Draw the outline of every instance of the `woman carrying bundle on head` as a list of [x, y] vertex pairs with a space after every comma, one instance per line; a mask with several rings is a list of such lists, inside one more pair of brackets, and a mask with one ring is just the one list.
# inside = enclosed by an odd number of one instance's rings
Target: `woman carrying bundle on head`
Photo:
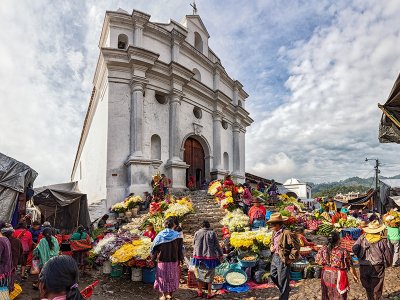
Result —
[[323, 267], [321, 275], [322, 300], [333, 299], [346, 300], [347, 298], [350, 287], [349, 281], [347, 275], [347, 270], [351, 272], [356, 283], [359, 281], [358, 276], [352, 262], [351, 256], [347, 250], [340, 247], [340, 236], [338, 232], [334, 231], [328, 236], [328, 244], [321, 248], [318, 252], [315, 259], [317, 263]]
[[73, 258], [64, 255], [52, 258], [44, 266], [39, 276], [39, 281], [40, 299], [45, 300], [82, 300], [84, 299], [78, 288], [79, 274], [79, 270], [77, 265]]

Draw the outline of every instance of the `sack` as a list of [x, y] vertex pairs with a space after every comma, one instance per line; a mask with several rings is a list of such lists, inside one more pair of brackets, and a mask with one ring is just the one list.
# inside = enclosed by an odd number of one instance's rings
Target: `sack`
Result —
[[32, 262], [32, 264], [30, 272], [33, 275], [38, 275], [40, 273], [39, 260], [35, 259], [33, 259]]
[[17, 283], [14, 284], [14, 289], [10, 294], [10, 296], [9, 294], [11, 300], [12, 300], [18, 297], [22, 292], [22, 287]]
[[0, 287], [0, 300], [10, 300], [10, 296], [9, 292], [8, 287]]

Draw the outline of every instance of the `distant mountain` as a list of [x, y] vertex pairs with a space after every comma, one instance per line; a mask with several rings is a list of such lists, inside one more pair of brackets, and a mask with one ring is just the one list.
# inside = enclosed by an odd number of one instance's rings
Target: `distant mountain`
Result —
[[[352, 177], [344, 180], [334, 182], [326, 183], [315, 184], [313, 183], [309, 183], [312, 188], [312, 193], [313, 197], [324, 196], [335, 196], [331, 193], [347, 193], [352, 191], [357, 192], [366, 192], [369, 188], [373, 188], [375, 185], [374, 177], [364, 178], [356, 177]], [[389, 177], [381, 176], [382, 179], [400, 179], [400, 174], [395, 176]]]

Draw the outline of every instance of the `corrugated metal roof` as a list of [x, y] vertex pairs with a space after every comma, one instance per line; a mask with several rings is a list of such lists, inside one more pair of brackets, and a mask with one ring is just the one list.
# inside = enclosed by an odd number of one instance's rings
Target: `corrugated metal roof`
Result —
[[380, 179], [380, 181], [389, 186], [392, 188], [400, 188], [400, 179]]

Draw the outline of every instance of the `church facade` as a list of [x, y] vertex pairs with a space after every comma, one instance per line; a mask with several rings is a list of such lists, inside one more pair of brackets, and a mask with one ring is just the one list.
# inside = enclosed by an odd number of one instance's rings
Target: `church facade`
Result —
[[229, 174], [238, 182], [243, 182], [245, 174], [245, 140], [246, 128], [253, 122], [245, 108], [247, 95], [241, 83], [228, 75], [217, 56], [208, 46], [209, 35], [199, 15], [187, 15], [180, 24], [172, 20], [165, 24], [150, 21], [150, 15], [135, 10], [130, 14], [120, 9], [116, 11], [107, 11], [105, 17], [99, 44], [100, 52], [93, 82], [94, 86], [74, 163], [71, 180], [78, 181], [80, 190], [88, 194], [89, 203], [102, 201], [105, 207], [110, 207], [113, 203], [123, 200], [126, 195], [132, 192], [138, 195], [151, 190], [152, 175], [158, 172], [166, 174], [171, 180], [172, 189], [185, 189], [190, 176], [198, 187], [211, 180]]

